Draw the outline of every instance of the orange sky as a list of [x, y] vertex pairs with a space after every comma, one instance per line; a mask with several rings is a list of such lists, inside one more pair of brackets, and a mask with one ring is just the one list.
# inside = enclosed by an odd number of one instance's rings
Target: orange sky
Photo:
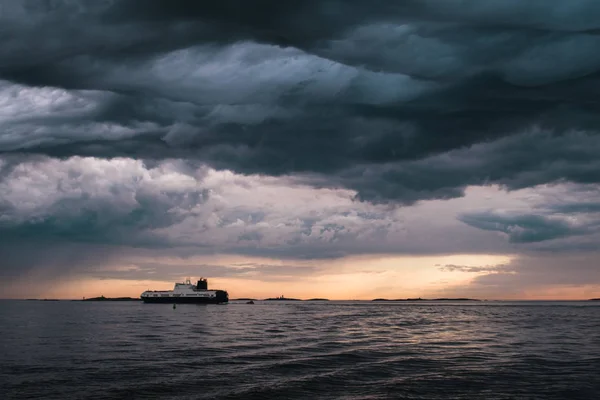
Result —
[[[512, 259], [508, 256], [462, 255], [411, 257], [351, 257], [328, 261], [325, 271], [315, 276], [279, 277], [275, 280], [229, 277], [209, 277], [209, 287], [228, 290], [231, 299], [241, 297], [264, 298], [283, 295], [287, 297], [304, 298], [324, 297], [333, 300], [368, 300], [379, 297], [389, 298], [430, 297], [473, 297], [483, 299], [561, 299], [568, 300], [600, 297], [600, 289], [596, 286], [541, 286], [515, 292], [481, 289], [474, 290], [470, 285], [471, 281], [482, 273], [473, 273], [440, 271], [439, 266], [448, 264], [470, 266], [506, 264]], [[98, 279], [82, 275], [62, 279], [47, 285], [39, 285], [37, 276], [30, 275], [27, 280], [1, 289], [5, 298], [61, 298], [76, 299], [103, 295], [109, 297], [129, 296], [136, 297], [145, 290], [171, 289], [174, 282], [163, 280]], [[233, 263], [237, 257], [225, 256], [220, 261]], [[119, 265], [110, 267], [118, 270]], [[219, 257], [215, 256], [210, 261], [214, 261]], [[183, 275], [179, 281], [185, 280]]]

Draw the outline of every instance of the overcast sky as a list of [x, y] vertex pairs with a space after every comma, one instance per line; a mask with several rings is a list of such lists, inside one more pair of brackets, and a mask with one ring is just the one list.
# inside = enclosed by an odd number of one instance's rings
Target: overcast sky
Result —
[[209, 277], [209, 286], [229, 290], [231, 297], [257, 296], [320, 297], [352, 299], [452, 296], [503, 299], [582, 299], [600, 296], [600, 18], [600, 2], [593, 0], [386, 0], [222, 1], [214, 2], [163, 0], [144, 2], [129, 0], [3, 0], [0, 5], [0, 297], [73, 297], [101, 295], [137, 296], [145, 289], [166, 289], [186, 277]]

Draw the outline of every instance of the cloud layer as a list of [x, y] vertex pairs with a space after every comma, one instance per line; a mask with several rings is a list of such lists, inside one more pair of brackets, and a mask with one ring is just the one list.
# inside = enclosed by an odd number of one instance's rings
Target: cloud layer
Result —
[[341, 186], [357, 191], [361, 199], [411, 203], [418, 200], [461, 196], [466, 186], [498, 182], [512, 188], [566, 180], [598, 182], [596, 155], [600, 122], [594, 110], [600, 66], [598, 24], [593, 17], [599, 8], [595, 1], [551, 2], [485, 1], [470, 2], [408, 1], [401, 4], [328, 1], [310, 1], [295, 5], [264, 0], [257, 4], [230, 0], [207, 6], [187, 1], [159, 1], [141, 9], [129, 1], [85, 2], [55, 2], [47, 6], [18, 2], [6, 3], [3, 15], [13, 34], [0, 39], [3, 113], [0, 149], [4, 154], [26, 152], [60, 156], [133, 157], [143, 159], [183, 158], [205, 162], [216, 168], [251, 174], [304, 174], [326, 186]]
[[[38, 158], [5, 167], [4, 177], [0, 182], [2, 192], [0, 230], [5, 238], [20, 241], [65, 241], [91, 244], [135, 246], [141, 248], [194, 248], [201, 253], [220, 252], [275, 256], [285, 258], [324, 258], [364, 253], [392, 253], [398, 251], [415, 254], [490, 250], [490, 243], [472, 236], [470, 245], [463, 241], [444, 238], [445, 232], [435, 233], [435, 224], [449, 224], [463, 234], [471, 230], [458, 222], [452, 212], [437, 212], [436, 221], [409, 209], [355, 202], [355, 193], [347, 190], [316, 189], [292, 178], [278, 178], [237, 175], [227, 171], [217, 171], [204, 167], [190, 168], [189, 164], [174, 160], [151, 165], [129, 159], [108, 160], [74, 157], [63, 161], [50, 158]], [[432, 248], [423, 243], [418, 233], [424, 229], [429, 237], [442, 241]], [[440, 209], [438, 204], [423, 205], [425, 211]], [[434, 223], [432, 227], [427, 227], [427, 222]]]
[[223, 0], [216, 3], [156, 0], [141, 7], [135, 0], [33, 1], [10, 0], [0, 6], [0, 152], [0, 255], [6, 261], [0, 272], [10, 277], [46, 261], [54, 253], [58, 264], [99, 265], [132, 249], [170, 249], [175, 255], [222, 253], [290, 259], [322, 259], [359, 254], [515, 254], [594, 250], [599, 236], [600, 126], [596, 96], [600, 90], [600, 5], [595, 0], [431, 0], [383, 1], [309, 0], [300, 2]]

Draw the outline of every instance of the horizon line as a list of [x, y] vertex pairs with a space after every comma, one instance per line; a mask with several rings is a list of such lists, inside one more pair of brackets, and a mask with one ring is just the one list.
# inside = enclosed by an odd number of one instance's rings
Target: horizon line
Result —
[[[465, 298], [456, 297], [450, 298], [408, 298], [404, 299], [400, 298], [392, 299], [381, 298], [367, 299], [338, 299], [316, 298], [299, 299], [295, 298], [286, 298], [282, 299], [272, 298], [266, 298], [262, 299], [249, 297], [240, 297], [229, 301], [242, 301], [246, 300], [263, 301], [308, 301], [312, 300], [317, 301], [340, 302], [401, 302], [444, 301], [477, 302], [485, 303], [486, 302], [566, 302], [599, 301], [600, 298], [574, 299], [487, 299]], [[73, 298], [0, 298], [0, 301], [84, 301], [87, 299], [99, 298], [104, 296], [94, 296], [96, 297]], [[107, 299], [123, 298], [128, 299], [142, 299], [138, 297], [120, 296], [115, 297], [107, 297]]]

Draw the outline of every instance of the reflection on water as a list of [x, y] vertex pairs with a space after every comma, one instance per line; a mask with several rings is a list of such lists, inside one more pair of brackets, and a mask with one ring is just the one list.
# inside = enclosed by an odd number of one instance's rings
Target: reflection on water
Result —
[[0, 360], [0, 397], [20, 399], [37, 398], [138, 398], [183, 399], [236, 398], [243, 399], [284, 398], [357, 399], [412, 398], [419, 399], [600, 398], [600, 304], [583, 302], [463, 303], [458, 304], [343, 302], [316, 303], [256, 302], [255, 306], [241, 303], [216, 306], [181, 305], [174, 309], [169, 305], [146, 305], [135, 302], [113, 303], [0, 301], [0, 330], [2, 356]]

